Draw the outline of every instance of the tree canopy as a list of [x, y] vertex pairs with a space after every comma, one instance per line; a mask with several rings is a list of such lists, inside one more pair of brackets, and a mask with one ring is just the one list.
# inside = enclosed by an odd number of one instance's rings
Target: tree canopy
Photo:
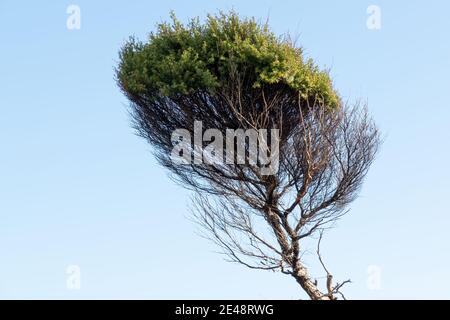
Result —
[[133, 38], [127, 41], [120, 52], [120, 62], [117, 74], [119, 84], [128, 95], [145, 97], [151, 99], [162, 96], [175, 96], [186, 95], [198, 90], [206, 90], [214, 95], [217, 88], [227, 86], [231, 74], [238, 72], [245, 75], [242, 79], [245, 87], [257, 89], [263, 87], [270, 91], [271, 86], [283, 87], [305, 100], [319, 100], [332, 109], [339, 105], [339, 97], [333, 86], [328, 71], [320, 70], [311, 59], [303, 58], [302, 49], [297, 47], [287, 37], [279, 38], [269, 29], [267, 24], [261, 24], [253, 18], [241, 18], [234, 12], [214, 14], [209, 16], [203, 25], [198, 18], [194, 18], [186, 25], [181, 23], [172, 12], [172, 23], [163, 22], [158, 25], [156, 31], [151, 33], [147, 43]]

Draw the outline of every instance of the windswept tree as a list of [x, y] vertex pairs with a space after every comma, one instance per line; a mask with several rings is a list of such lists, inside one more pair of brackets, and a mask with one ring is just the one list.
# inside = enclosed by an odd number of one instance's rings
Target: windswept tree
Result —
[[[130, 101], [133, 123], [137, 133], [150, 143], [159, 162], [171, 172], [173, 178], [184, 186], [193, 190], [194, 216], [207, 236], [218, 245], [230, 260], [254, 269], [279, 271], [293, 277], [311, 299], [336, 299], [342, 295], [341, 288], [347, 281], [336, 283], [322, 260], [318, 245], [317, 254], [326, 274], [326, 282], [322, 286], [312, 278], [302, 259], [305, 240], [310, 237], [321, 239], [324, 230], [348, 211], [348, 205], [354, 200], [378, 149], [379, 134], [364, 105], [345, 105], [334, 88], [328, 72], [321, 70], [310, 60], [305, 60], [301, 50], [288, 39], [275, 36], [266, 25], [251, 19], [243, 19], [233, 12], [209, 16], [204, 24], [194, 18], [186, 26], [173, 17], [172, 22], [159, 24], [156, 32], [151, 33], [146, 43], [131, 39], [120, 50], [120, 63], [117, 69], [117, 82]], [[201, 123], [200, 141], [193, 129]], [[174, 161], [174, 154], [182, 157], [183, 161]]]

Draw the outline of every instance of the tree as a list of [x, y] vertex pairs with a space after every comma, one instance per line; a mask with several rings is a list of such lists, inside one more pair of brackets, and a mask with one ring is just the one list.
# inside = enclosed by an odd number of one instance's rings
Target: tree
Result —
[[[203, 25], [197, 18], [184, 25], [173, 16], [172, 22], [159, 24], [156, 32], [150, 34], [148, 42], [144, 43], [131, 38], [121, 49], [117, 77], [118, 85], [130, 101], [133, 124], [139, 135], [148, 140], [159, 162], [171, 172], [173, 178], [184, 186], [194, 191], [194, 217], [203, 228], [205, 235], [216, 243], [230, 260], [254, 269], [280, 271], [294, 278], [311, 299], [336, 299], [345, 282], [335, 284], [320, 255], [320, 241], [324, 230], [348, 211], [348, 204], [354, 200], [378, 149], [379, 133], [364, 106], [344, 104], [334, 88], [328, 72], [320, 70], [311, 60], [304, 59], [301, 49], [295, 46], [289, 38], [277, 38], [266, 25], [251, 19], [243, 19], [233, 12], [209, 16]], [[312, 279], [301, 258], [304, 240], [315, 235], [320, 235], [317, 254], [327, 276], [326, 288], [321, 291], [317, 282]], [[182, 135], [193, 130], [201, 120], [203, 139], [199, 141]], [[251, 135], [252, 130], [262, 129], [277, 133], [269, 136], [262, 134]], [[174, 161], [174, 149], [176, 154], [183, 156], [184, 162]], [[221, 158], [225, 153], [227, 161], [210, 161], [215, 157]], [[215, 128], [212, 135], [202, 128]], [[225, 147], [220, 139], [227, 136]], [[235, 129], [230, 141], [228, 134]], [[258, 149], [251, 143], [256, 139]], [[243, 136], [235, 133], [240, 129]]]

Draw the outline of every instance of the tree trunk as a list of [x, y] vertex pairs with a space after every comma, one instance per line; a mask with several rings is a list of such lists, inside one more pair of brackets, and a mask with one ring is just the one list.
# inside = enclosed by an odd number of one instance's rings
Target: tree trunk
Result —
[[327, 295], [322, 293], [318, 288], [316, 283], [311, 279], [306, 268], [299, 263], [297, 265], [294, 269], [292, 275], [312, 300], [331, 300]]

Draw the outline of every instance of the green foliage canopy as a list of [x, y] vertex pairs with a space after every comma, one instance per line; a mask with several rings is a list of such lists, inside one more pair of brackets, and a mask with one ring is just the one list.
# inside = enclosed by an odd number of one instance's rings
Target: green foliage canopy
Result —
[[334, 89], [328, 72], [319, 69], [311, 59], [304, 60], [301, 49], [294, 46], [289, 40], [276, 37], [266, 24], [259, 23], [254, 19], [242, 19], [234, 12], [209, 15], [204, 25], [197, 18], [193, 19], [185, 26], [172, 14], [172, 22], [159, 24], [156, 31], [150, 34], [148, 42], [144, 43], [132, 37], [120, 50], [120, 62], [117, 71], [117, 80], [127, 95], [152, 97], [159, 96], [187, 95], [199, 89], [213, 93], [228, 83], [230, 74], [236, 72], [245, 78], [246, 83], [251, 89], [266, 88], [277, 85], [289, 90], [306, 100], [318, 99], [330, 108], [338, 107], [340, 100], [338, 94]]

